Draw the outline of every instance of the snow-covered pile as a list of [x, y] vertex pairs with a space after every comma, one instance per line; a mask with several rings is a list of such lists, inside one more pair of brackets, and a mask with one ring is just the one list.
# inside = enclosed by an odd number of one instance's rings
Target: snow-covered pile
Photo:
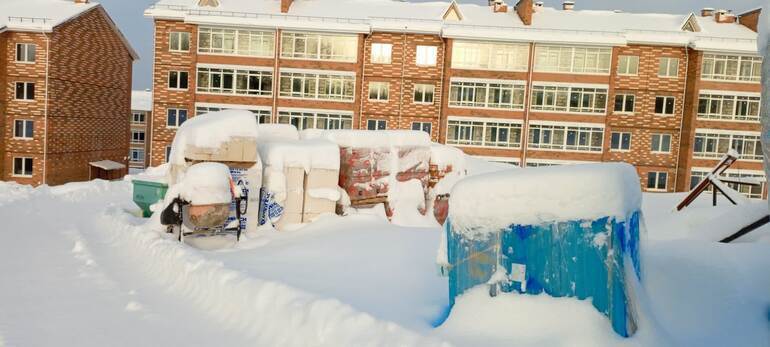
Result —
[[430, 190], [433, 197], [449, 193], [456, 183], [467, 175], [466, 162], [466, 155], [458, 148], [434, 143], [431, 147], [431, 152], [430, 165], [436, 165], [439, 172], [445, 176]]
[[302, 131], [301, 136], [308, 139], [315, 138], [325, 138], [337, 144], [341, 147], [373, 148], [394, 147], [410, 147], [431, 146], [430, 136], [426, 133], [421, 131], [401, 130], [384, 130], [380, 131], [358, 130], [326, 130], [324, 131]]
[[467, 178], [458, 183], [451, 192], [450, 205], [450, 214], [453, 226], [457, 230], [463, 230], [473, 234], [484, 234], [497, 231], [512, 224], [533, 225], [549, 222], [586, 219], [594, 219], [608, 216], [623, 219], [640, 209], [642, 200], [638, 176], [633, 166], [623, 163], [574, 165], [567, 167], [551, 167], [522, 170], [509, 170]]
[[182, 199], [189, 202], [194, 205], [203, 205], [228, 203], [232, 201], [231, 176], [229, 168], [225, 165], [220, 163], [207, 162], [193, 165], [186, 170], [181, 179], [177, 184], [171, 186], [166, 196], [166, 200], [172, 199], [178, 196]]
[[307, 173], [313, 168], [338, 170], [340, 166], [339, 148], [335, 143], [321, 139], [313, 140], [291, 141], [277, 141], [260, 143], [258, 150], [261, 158], [266, 168], [271, 167], [281, 168], [290, 167], [299, 167], [304, 168]]
[[205, 114], [191, 118], [181, 125], [175, 136], [168, 162], [174, 165], [185, 165], [185, 150], [190, 146], [201, 148], [217, 149], [224, 143], [234, 138], [248, 138], [255, 139], [259, 137], [258, 124], [255, 116], [248, 110], [224, 110]]
[[258, 139], [259, 143], [277, 141], [294, 141], [299, 140], [299, 132], [295, 126], [288, 124], [275, 124], [271, 123], [269, 124], [259, 124], [257, 128], [258, 134]]

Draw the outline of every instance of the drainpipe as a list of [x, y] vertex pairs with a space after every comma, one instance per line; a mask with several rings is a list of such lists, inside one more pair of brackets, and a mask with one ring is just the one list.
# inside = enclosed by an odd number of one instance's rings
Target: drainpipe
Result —
[[[440, 76], [440, 89], [441, 101], [438, 105], [438, 111], [437, 134], [436, 138], [438, 143], [442, 143], [440, 138], [442, 133], [441, 129], [442, 127], [442, 114], [445, 97], [444, 96], [445, 87], [446, 85], [444, 80], [445, 72], [447, 68], [447, 62], [451, 60], [447, 58], [446, 46], [446, 42], [444, 38], [442, 38], [442, 49], [443, 59], [441, 71]], [[434, 100], [437, 95], [434, 91]], [[447, 95], [448, 98], [448, 92]]]
[[280, 53], [281, 47], [281, 30], [277, 27], [275, 28], [274, 49], [274, 56], [273, 87], [272, 85], [273, 93], [273, 101], [271, 119], [271, 123], [278, 123], [278, 104], [278, 97], [280, 85], [279, 62]]
[[406, 28], [404, 28], [404, 32], [402, 35], [402, 64], [400, 81], [399, 105], [396, 128], [397, 130], [402, 119], [403, 99], [405, 84], [404, 86], [405, 74], [406, 55], [407, 45]]
[[[675, 193], [678, 185], [678, 178], [680, 167], [680, 162], [682, 154], [682, 142], [684, 138], [684, 131], [683, 126], [686, 115], [685, 109], [686, 101], [688, 96], [687, 93], [689, 70], [689, 45], [685, 43], [684, 47], [685, 51], [685, 77], [683, 94], [684, 96], [682, 101], [683, 103], [683, 107], [681, 113], [682, 116], [680, 120], [679, 141], [679, 149], [678, 147], [673, 186]], [[691, 142], [690, 146], [694, 145]]]
[[[154, 107], [155, 103], [155, 95], [156, 89], [154, 83], [154, 77], [153, 82], [151, 96], [151, 103], [150, 107], [151, 109], [150, 113], [145, 122], [146, 126], [146, 130], [149, 130], [149, 150], [147, 156], [150, 158], [145, 158], [145, 167], [151, 167], [153, 163], [152, 164], [153, 144], [153, 129], [154, 123], [153, 119], [155, 115], [155, 111]], [[155, 57], [157, 46], [157, 27], [155, 21], [153, 21], [153, 57], [152, 70], [154, 76], [155, 68]], [[197, 68], [196, 70], [196, 85], [197, 83]]]
[[367, 95], [365, 91], [365, 86], [366, 78], [365, 80], [366, 52], [367, 43], [371, 36], [371, 29], [369, 34], [363, 34], [363, 47], [361, 61], [361, 78], [360, 76], [361, 89], [360, 87], [361, 92], [359, 98], [359, 116], [358, 129], [363, 129], [363, 125], [364, 101], [368, 99]]
[[48, 92], [50, 87], [49, 84], [49, 74], [50, 40], [49, 36], [45, 33], [44, 29], [41, 29], [41, 33], [42, 33], [46, 40], [46, 55], [45, 78], [45, 86], [44, 109], [44, 127], [43, 150], [43, 178], [42, 182], [44, 185], [47, 184], [47, 169], [48, 161], [47, 163], [48, 141], [48, 106], [49, 94]]
[[536, 46], [535, 41], [530, 43], [528, 78], [526, 89], [524, 104], [525, 107], [524, 112], [524, 118], [522, 126], [522, 141], [520, 168], [526, 168], [528, 137], [529, 121], [530, 111], [532, 92], [533, 88], [532, 88], [534, 64], [534, 57]]

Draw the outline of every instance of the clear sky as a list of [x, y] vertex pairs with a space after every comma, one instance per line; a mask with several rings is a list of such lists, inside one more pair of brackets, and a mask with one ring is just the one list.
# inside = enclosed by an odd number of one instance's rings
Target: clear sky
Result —
[[[143, 11], [157, 0], [96, 0], [101, 2], [138, 52], [141, 58], [134, 66], [134, 75], [133, 79], [134, 89], [144, 89], [151, 88], [152, 66], [153, 30], [151, 21], [143, 16]], [[576, 0], [576, 9], [618, 9], [630, 12], [686, 13], [697, 11], [703, 7], [726, 8], [739, 12], [760, 6], [763, 0]], [[546, 5], [556, 7], [560, 5], [561, 0], [545, 0]], [[486, 0], [458, 0], [462, 3], [486, 3]], [[508, 0], [507, 2], [513, 4], [518, 0]]]

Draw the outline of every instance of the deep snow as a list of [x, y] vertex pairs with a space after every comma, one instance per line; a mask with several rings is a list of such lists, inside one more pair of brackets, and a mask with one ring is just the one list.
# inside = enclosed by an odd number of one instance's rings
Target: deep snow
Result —
[[[363, 213], [344, 217], [328, 216], [298, 231], [250, 234], [236, 248], [206, 251], [180, 244], [151, 230], [144, 220], [131, 215], [138, 210], [131, 201], [129, 182], [94, 182], [36, 189], [0, 182], [0, 275], [0, 345], [16, 346], [45, 345], [101, 346], [106, 345], [328, 345], [333, 346], [450, 344], [464, 346], [577, 346], [645, 345], [761, 346], [770, 344], [770, 276], [766, 276], [770, 261], [770, 227], [744, 240], [757, 242], [722, 245], [714, 242], [730, 225], [767, 211], [764, 201], [734, 209], [723, 200], [715, 210], [705, 198], [684, 212], [672, 212], [683, 194], [645, 195], [643, 208], [648, 232], [642, 244], [644, 276], [640, 291], [642, 318], [637, 336], [624, 340], [613, 334], [608, 321], [587, 303], [571, 299], [506, 294], [490, 300], [482, 287], [462, 297], [442, 327], [431, 327], [446, 316], [447, 293], [446, 280], [438, 276], [434, 258], [440, 237], [440, 228], [407, 228], [388, 224], [381, 215]], [[498, 169], [493, 163], [472, 166], [472, 172]]]

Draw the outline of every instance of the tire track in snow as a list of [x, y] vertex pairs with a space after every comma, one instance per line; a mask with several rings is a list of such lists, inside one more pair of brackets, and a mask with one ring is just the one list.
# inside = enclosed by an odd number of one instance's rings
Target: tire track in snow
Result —
[[281, 283], [261, 280], [227, 268], [220, 262], [209, 260], [173, 240], [164, 238], [147, 225], [131, 226], [128, 214], [114, 208], [107, 211], [94, 221], [95, 230], [109, 230], [114, 246], [128, 248], [137, 267], [142, 269], [149, 279], [157, 281], [171, 293], [180, 297], [218, 321], [224, 330], [234, 330], [253, 338], [259, 345], [305, 346], [371, 346], [388, 345], [411, 346], [449, 346], [434, 337], [426, 337], [391, 322], [379, 320], [335, 299], [324, 299]]

